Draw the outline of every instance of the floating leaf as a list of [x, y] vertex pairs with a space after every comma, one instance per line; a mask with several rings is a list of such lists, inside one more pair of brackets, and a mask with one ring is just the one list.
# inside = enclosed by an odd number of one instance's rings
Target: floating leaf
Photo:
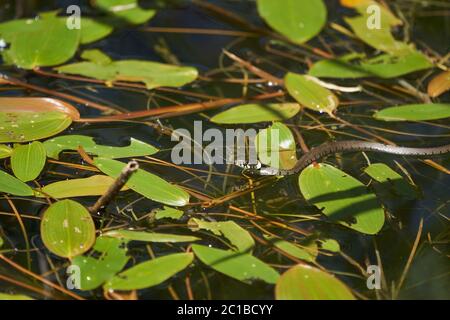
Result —
[[165, 206], [161, 209], [156, 210], [155, 215], [155, 219], [157, 219], [157, 220], [166, 218], [178, 220], [179, 219], [183, 216], [184, 212], [180, 210], [173, 208]]
[[416, 192], [409, 183], [407, 183], [403, 177], [395, 171], [385, 164], [381, 163], [376, 163], [368, 166], [364, 171], [367, 174], [382, 185], [380, 186], [384, 191], [389, 190], [389, 194], [393, 192], [398, 196], [399, 195], [404, 197], [408, 199], [412, 199], [416, 198]]
[[259, 14], [271, 27], [292, 41], [299, 44], [306, 42], [318, 34], [325, 25], [327, 18], [327, 10], [325, 5], [322, 0], [310, 0], [306, 1], [290, 0], [258, 0], [257, 5]]
[[40, 139], [55, 135], [64, 130], [71, 124], [73, 119], [78, 119], [79, 115], [78, 111], [70, 105], [59, 100], [47, 98], [0, 98], [0, 143], [9, 142], [19, 142], [21, 143]]
[[300, 105], [293, 103], [283, 103], [279, 104], [247, 104], [234, 107], [218, 114], [211, 118], [210, 121], [222, 124], [236, 124], [253, 123], [273, 121], [280, 121], [289, 119], [296, 115], [300, 110]]
[[0, 159], [2, 159], [7, 158], [11, 156], [12, 150], [9, 146], [1, 144], [0, 145]]
[[171, 254], [141, 263], [117, 275], [105, 284], [105, 289], [120, 290], [136, 290], [151, 287], [162, 283], [187, 267], [192, 263], [194, 257], [192, 253], [179, 253], [175, 254]]
[[79, 62], [55, 68], [61, 73], [80, 75], [110, 82], [118, 81], [137, 82], [143, 82], [149, 90], [151, 89], [163, 86], [175, 87], [179, 87], [191, 82], [197, 78], [198, 74], [197, 70], [192, 67], [187, 67], [158, 63], [157, 62], [133, 60], [124, 60], [120, 61], [114, 61], [108, 64], [99, 64], [91, 62]]
[[[112, 184], [116, 180], [108, 176], [102, 175], [96, 175], [86, 178], [72, 179], [55, 182], [47, 185], [41, 189], [43, 194], [37, 196], [43, 197], [47, 195], [53, 198], [58, 199], [70, 198], [74, 197], [95, 196], [99, 196], [104, 195]], [[122, 191], [130, 189], [125, 186]]]
[[340, 78], [352, 78], [377, 77], [387, 79], [394, 78], [414, 72], [431, 68], [433, 65], [426, 56], [419, 52], [412, 52], [408, 54], [400, 56], [393, 56], [388, 54], [384, 54], [370, 59], [365, 59], [357, 63], [350, 63], [345, 58], [330, 60], [321, 60], [314, 64], [309, 71], [310, 75], [317, 77]]
[[339, 221], [341, 224], [360, 232], [368, 234], [376, 234], [381, 230], [385, 219], [383, 210], [380, 206], [375, 195], [369, 192], [364, 184], [333, 166], [326, 164], [319, 164], [315, 165], [311, 165], [302, 171], [299, 177], [299, 185], [302, 193], [306, 200], [322, 210], [324, 214], [334, 221]]
[[304, 246], [300, 246], [278, 238], [272, 236], [264, 235], [264, 238], [274, 245], [274, 246], [283, 251], [296, 258], [301, 259], [305, 261], [311, 262], [315, 261], [318, 254], [317, 244], [313, 242], [309, 243]]
[[25, 182], [34, 180], [39, 176], [43, 169], [45, 165], [47, 156], [46, 151], [42, 143], [38, 141], [33, 142], [28, 144], [15, 147], [11, 156], [11, 166], [14, 173], [16, 177]]
[[26, 295], [14, 294], [12, 294], [0, 293], [0, 300], [34, 300], [34, 299]]
[[190, 242], [200, 240], [199, 238], [191, 236], [169, 234], [150, 232], [139, 231], [127, 230], [115, 230], [106, 232], [103, 236], [113, 237], [127, 240], [132, 241], [139, 241], [163, 243], [169, 243]]
[[[171, 184], [159, 177], [141, 169], [138, 169], [132, 176], [126, 185], [131, 189], [147, 198], [164, 204], [176, 206], [183, 206], [189, 203], [189, 194], [179, 187]], [[95, 165], [104, 173], [114, 178], [117, 178], [126, 164], [115, 160], [100, 158], [94, 160]]]
[[33, 189], [26, 184], [20, 180], [10, 175], [5, 172], [0, 170], [0, 192], [8, 193], [9, 194], [19, 196], [30, 196], [34, 195], [34, 193]]
[[374, 117], [379, 120], [390, 121], [420, 121], [433, 120], [444, 119], [450, 117], [450, 104], [438, 103], [434, 104], [430, 103], [431, 104], [415, 104], [391, 107], [380, 110], [375, 113]]
[[340, 252], [340, 246], [338, 242], [336, 240], [332, 239], [322, 239], [320, 240], [319, 240], [321, 247], [322, 250], [326, 250], [332, 252], [336, 252], [334, 253]]
[[80, 29], [67, 29], [66, 22], [66, 18], [60, 18], [49, 14], [36, 19], [22, 19], [9, 21], [0, 24], [0, 37], [5, 41], [10, 44], [9, 48], [3, 51], [2, 54], [7, 63], [12, 63], [21, 68], [28, 69], [45, 66], [53, 66], [63, 63], [71, 58], [75, 53], [78, 47], [80, 36]]
[[268, 283], [275, 283], [279, 277], [278, 272], [260, 260], [250, 254], [234, 251], [228, 251], [195, 244], [192, 248], [196, 256], [205, 264], [215, 270], [233, 278], [245, 282], [250, 282], [254, 280], [262, 280]]
[[339, 100], [331, 91], [323, 87], [314, 81], [312, 77], [289, 72], [285, 77], [285, 85], [290, 95], [303, 106], [315, 111], [324, 112], [330, 114], [339, 106]]
[[140, 8], [138, 4], [138, 0], [94, 0], [94, 6], [120, 19], [132, 24], [140, 24], [145, 22], [152, 18], [156, 14], [156, 10], [148, 9], [144, 9]]
[[151, 145], [133, 138], [130, 139], [130, 145], [125, 147], [116, 147], [100, 145], [97, 144], [92, 137], [77, 135], [67, 135], [53, 138], [44, 142], [44, 145], [47, 151], [47, 155], [52, 158], [58, 159], [60, 153], [64, 150], [77, 150], [81, 145], [88, 154], [93, 154], [103, 158], [123, 158], [144, 156], [151, 155], [158, 152], [159, 150]]
[[209, 231], [218, 236], [223, 236], [228, 239], [233, 246], [240, 252], [249, 252], [254, 248], [255, 243], [250, 233], [233, 221], [208, 222], [201, 219], [193, 218], [189, 220], [188, 224], [191, 229], [196, 230], [202, 229]]
[[103, 21], [100, 19], [94, 19], [86, 17], [81, 18], [80, 32], [81, 30], [80, 39], [81, 44], [88, 44], [99, 40], [109, 35], [113, 31], [113, 27], [107, 21]]
[[80, 273], [80, 290], [91, 290], [96, 288], [110, 279], [124, 268], [129, 259], [127, 252], [126, 241], [122, 240], [103, 236], [97, 238], [94, 246], [93, 251], [90, 255], [78, 256], [72, 260], [72, 266], [78, 266]]
[[95, 241], [95, 228], [94, 223], [87, 209], [80, 204], [72, 200], [62, 200], [51, 205], [45, 212], [42, 218], [41, 225], [41, 237], [46, 247], [52, 252], [59, 256], [63, 257], [72, 258], [85, 252], [91, 248]]
[[297, 163], [296, 150], [296, 143], [293, 135], [290, 129], [285, 125], [283, 123], [277, 122], [270, 127], [259, 131], [256, 140], [256, 146], [258, 153], [259, 160], [264, 164], [275, 168], [290, 169]]
[[428, 90], [427, 90], [429, 95], [434, 98], [439, 96], [445, 92], [450, 90], [450, 70], [449, 70], [442, 72], [433, 78], [430, 82], [428, 86]]
[[93, 62], [97, 64], [101, 64], [106, 65], [112, 62], [111, 58], [98, 49], [91, 49], [87, 50], [84, 50], [81, 55], [82, 58], [89, 61]]
[[277, 300], [353, 300], [355, 299], [349, 288], [343, 283], [332, 275], [321, 270], [310, 266], [301, 264], [293, 267], [280, 276], [276, 284], [275, 295]]

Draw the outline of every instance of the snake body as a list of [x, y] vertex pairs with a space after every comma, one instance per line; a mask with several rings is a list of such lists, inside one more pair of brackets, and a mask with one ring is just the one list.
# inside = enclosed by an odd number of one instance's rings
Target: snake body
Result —
[[260, 169], [260, 175], [290, 175], [298, 173], [311, 164], [330, 154], [347, 152], [364, 151], [369, 151], [385, 153], [404, 156], [409, 156], [424, 157], [442, 155], [450, 152], [450, 144], [436, 147], [424, 148], [416, 148], [396, 146], [379, 143], [354, 140], [345, 140], [347, 141], [328, 142], [312, 149], [306, 153], [298, 160], [293, 168], [289, 169], [279, 169], [271, 167], [267, 167]]

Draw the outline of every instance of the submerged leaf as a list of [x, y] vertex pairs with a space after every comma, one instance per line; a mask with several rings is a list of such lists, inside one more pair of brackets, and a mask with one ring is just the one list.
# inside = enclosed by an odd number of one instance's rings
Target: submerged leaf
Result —
[[290, 95], [303, 106], [315, 111], [324, 112], [331, 114], [339, 106], [339, 99], [329, 90], [321, 86], [321, 85], [314, 81], [312, 77], [289, 72], [285, 77], [285, 85]]
[[20, 180], [12, 176], [1, 170], [0, 171], [0, 192], [8, 193], [9, 194], [19, 196], [30, 196], [34, 195], [34, 193], [33, 189], [26, 184]]
[[[116, 180], [108, 176], [102, 175], [95, 175], [87, 178], [72, 179], [55, 182], [44, 186], [41, 190], [43, 194], [40, 194], [37, 196], [44, 197], [47, 195], [53, 198], [58, 199], [70, 198], [74, 197], [95, 196], [99, 196], [104, 195], [113, 183]], [[130, 189], [126, 186], [122, 188], [122, 191]]]
[[42, 143], [38, 141], [35, 141], [26, 145], [22, 145], [15, 147], [11, 156], [11, 166], [14, 173], [16, 177], [25, 182], [34, 180], [39, 176], [43, 169], [45, 165], [47, 156], [46, 151]]
[[390, 121], [422, 121], [444, 119], [450, 117], [450, 104], [438, 103], [434, 104], [415, 104], [391, 107], [386, 108], [376, 112], [374, 115], [375, 118], [379, 120]]
[[200, 240], [199, 238], [193, 236], [189, 236], [169, 234], [151, 232], [139, 231], [127, 230], [121, 229], [123, 230], [115, 230], [106, 232], [104, 235], [105, 236], [123, 239], [131, 241], [139, 241], [152, 242], [169, 243], [190, 242]]
[[375, 234], [379, 232], [383, 226], [385, 218], [384, 213], [375, 195], [369, 192], [364, 184], [342, 171], [330, 165], [321, 163], [316, 165], [311, 165], [302, 171], [299, 177], [299, 184], [301, 192], [307, 201], [311, 203], [323, 211], [323, 213], [331, 219], [357, 231], [368, 234]]
[[80, 290], [93, 290], [110, 279], [124, 268], [129, 259], [126, 246], [127, 242], [122, 240], [103, 236], [97, 238], [94, 246], [93, 247], [93, 252], [89, 255], [81, 255], [74, 258], [71, 265], [79, 267], [80, 275]]
[[348, 287], [338, 279], [332, 275], [321, 270], [310, 266], [301, 264], [293, 267], [281, 275], [276, 285], [275, 294], [277, 300], [353, 300], [355, 299], [352, 293]]
[[213, 122], [223, 124], [236, 124], [253, 123], [273, 121], [280, 121], [289, 119], [296, 115], [300, 110], [300, 105], [296, 103], [283, 103], [279, 104], [247, 104], [234, 107], [218, 114], [210, 119]]
[[150, 61], [130, 60], [122, 60], [120, 61], [113, 61], [107, 64], [99, 64], [91, 62], [82, 62], [70, 64], [56, 68], [58, 72], [63, 73], [80, 75], [110, 82], [118, 81], [135, 82], [143, 82], [149, 90], [151, 89], [163, 86], [176, 87], [180, 87], [193, 81], [197, 78], [198, 74], [197, 70], [192, 67], [188, 67], [165, 64]]
[[247, 283], [256, 280], [262, 280], [268, 283], [275, 283], [279, 277], [278, 272], [260, 260], [250, 254], [234, 251], [227, 251], [200, 245], [193, 245], [192, 248], [196, 256], [205, 264], [215, 270], [233, 278]]
[[318, 34], [325, 25], [327, 17], [327, 10], [325, 5], [322, 0], [310, 0], [306, 1], [290, 0], [257, 0], [258, 10], [261, 17], [274, 29], [292, 41], [299, 44], [306, 42]]
[[141, 263], [117, 275], [105, 284], [105, 289], [110, 290], [136, 290], [151, 287], [162, 283], [187, 267], [192, 263], [194, 256], [192, 253], [179, 253], [175, 254], [171, 254]]
[[[141, 169], [138, 169], [132, 176], [126, 184], [131, 189], [147, 198], [164, 204], [176, 206], [183, 206], [189, 203], [189, 194], [179, 187], [171, 184], [159, 177]], [[96, 158], [93, 163], [104, 173], [114, 178], [118, 177], [126, 164], [115, 160], [102, 158]]]
[[250, 233], [233, 221], [210, 222], [200, 219], [193, 218], [189, 220], [188, 224], [191, 229], [195, 230], [201, 229], [209, 231], [216, 235], [226, 237], [230, 242], [238, 251], [243, 252], [249, 252], [254, 248], [255, 243]]
[[89, 250], [95, 242], [95, 226], [89, 211], [82, 205], [72, 200], [63, 200], [53, 203], [44, 213], [41, 223], [41, 237], [46, 247], [52, 252], [61, 257], [71, 258], [81, 254]]
[[113, 159], [135, 157], [151, 155], [158, 152], [159, 150], [151, 145], [133, 138], [130, 139], [130, 145], [125, 147], [116, 147], [101, 145], [97, 144], [92, 137], [77, 135], [66, 135], [53, 138], [44, 142], [44, 145], [47, 151], [48, 156], [55, 159], [58, 159], [60, 153], [65, 150], [77, 150], [81, 146], [88, 154], [92, 154], [104, 158], [109, 158]]

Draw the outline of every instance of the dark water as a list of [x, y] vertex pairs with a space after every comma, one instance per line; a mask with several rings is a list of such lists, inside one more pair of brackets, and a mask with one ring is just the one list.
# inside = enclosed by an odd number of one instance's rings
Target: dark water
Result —
[[[375, 154], [369, 154], [371, 163], [382, 162], [394, 168], [396, 160], [409, 172], [418, 188], [418, 199], [404, 200], [392, 194], [383, 198], [389, 217], [383, 230], [376, 238], [366, 236], [322, 222], [313, 224], [304, 223], [298, 224], [303, 228], [315, 227], [330, 238], [338, 239], [344, 252], [359, 262], [376, 263], [374, 244], [378, 247], [388, 283], [398, 281], [407, 260], [421, 219], [424, 220], [423, 238], [399, 298], [450, 298], [450, 267], [448, 256], [450, 177], [414, 159]], [[163, 39], [172, 52], [182, 64], [195, 66], [202, 74], [220, 68], [219, 60], [223, 47], [248, 60], [258, 59], [258, 66], [281, 78], [286, 71], [303, 72], [308, 69], [306, 65], [266, 51], [271, 39], [262, 37], [245, 39], [223, 36], [143, 32], [136, 28], [122, 28], [106, 38], [87, 47], [101, 49], [114, 59], [139, 59], [166, 62], [153, 46]], [[362, 105], [342, 107], [339, 115], [352, 123], [376, 126], [415, 134], [407, 135], [380, 132], [384, 137], [403, 145], [426, 146], [441, 145], [450, 142], [448, 127], [438, 127], [427, 124], [395, 123], [384, 124], [371, 120], [370, 116], [376, 108], [415, 101], [394, 96], [386, 97], [386, 93], [371, 88], [371, 92], [387, 98], [383, 100], [364, 93], [342, 96], [343, 101], [369, 100], [373, 102]], [[32, 82], [105, 104], [115, 105], [130, 110], [145, 109], [149, 98], [148, 93], [119, 90], [64, 80], [46, 79], [28, 73], [27, 79]], [[443, 16], [421, 17], [420, 12], [433, 11], [433, 7], [423, 8], [417, 4], [417, 9], [407, 1], [394, 1], [411, 22], [411, 39], [422, 48], [426, 45], [443, 56], [450, 51], [450, 18]], [[145, 124], [134, 123], [73, 125], [69, 133], [89, 135], [101, 144], [126, 145], [130, 136], [168, 150], [174, 143]], [[198, 265], [191, 275], [193, 288], [196, 298], [206, 298], [207, 294], [201, 278], [201, 271], [209, 277], [213, 298], [224, 299], [255, 298], [268, 299], [273, 297], [272, 288], [260, 283], [245, 285]], [[187, 2], [174, 1], [149, 22], [148, 26], [243, 30], [238, 27], [210, 14]], [[315, 212], [302, 198], [298, 190], [297, 177], [288, 177], [257, 193], [259, 211], [266, 214], [310, 214]], [[220, 177], [213, 177], [209, 187], [178, 171], [158, 166], [147, 166], [153, 171], [169, 180], [215, 196], [226, 194], [236, 185], [243, 185], [244, 179], [224, 180]], [[242, 96], [242, 85], [198, 82], [184, 90], [218, 96], [237, 97]], [[223, 1], [210, 1], [244, 16], [253, 24], [264, 26], [256, 13], [254, 1]], [[361, 169], [367, 165], [362, 154], [351, 154], [341, 158], [342, 169], [362, 181], [368, 182]], [[25, 15], [32, 16], [39, 11], [64, 8], [69, 4], [79, 4], [88, 11], [86, 1], [36, 1], [33, 8], [23, 11]], [[34, 245], [41, 250], [41, 254], [32, 254], [35, 268], [47, 268], [37, 223], [27, 222], [26, 227]], [[15, 219], [1, 217], [1, 228], [7, 231], [10, 247], [25, 248]], [[355, 269], [340, 256], [330, 257], [319, 257], [318, 262], [326, 268], [335, 271], [355, 273]], [[201, 115], [196, 114], [162, 121], [165, 126], [192, 129], [194, 120], [204, 120]], [[310, 146], [326, 141], [326, 134], [314, 130], [303, 130], [302, 134]], [[15, 201], [22, 213], [36, 214], [45, 208], [45, 204], [33, 204], [27, 201]], [[141, 297], [155, 299], [168, 298], [167, 285], [145, 290]], [[330, 21], [342, 24], [341, 14], [349, 12], [337, 7], [335, 1], [328, 1]], [[137, 216], [143, 215], [159, 205], [143, 200], [131, 207]], [[352, 287], [372, 297], [373, 293], [365, 291], [365, 281], [343, 275], [342, 279]], [[339, 53], [338, 36], [335, 32], [326, 32], [322, 39]], [[195, 102], [199, 99], [176, 94], [157, 92], [181, 103]], [[139, 198], [135, 194], [129, 192], [115, 203], [121, 208]], [[0, 19], [12, 18], [16, 13], [6, 7], [13, 2], [4, 1], [0, 13]], [[136, 259], [147, 259], [145, 248], [136, 245], [129, 250]], [[84, 176], [88, 173], [65, 169], [56, 165], [48, 165], [48, 170]], [[302, 57], [302, 53], [296, 47], [272, 45], [273, 48]], [[232, 201], [243, 209], [251, 209], [250, 197], [245, 196]], [[161, 255], [174, 252], [166, 245], [154, 245], [153, 250]], [[253, 93], [277, 90], [268, 86], [255, 85], [248, 88]], [[180, 294], [185, 296], [182, 276], [172, 283]], [[97, 111], [78, 105], [84, 117], [97, 116]], [[426, 239], [428, 233], [431, 239], [442, 238], [447, 245], [430, 245]], [[227, 206], [222, 206], [207, 211], [191, 208], [195, 212], [227, 212]], [[294, 121], [291, 125], [311, 125], [310, 119], [303, 117]], [[170, 151], [162, 151], [156, 156], [170, 162]], [[60, 177], [47, 174], [41, 183], [57, 181]], [[160, 6], [164, 2], [140, 1], [142, 6]], [[16, 277], [20, 276], [0, 264], [0, 271]], [[437, 161], [445, 167], [450, 168], [450, 159], [443, 157]], [[287, 262], [273, 255], [264, 258], [275, 263]], [[255, 252], [256, 257], [265, 254], [265, 248], [259, 245]], [[0, 211], [11, 211], [6, 202], [0, 201]], [[328, 117], [317, 115], [323, 123], [334, 124]], [[343, 85], [357, 85], [358, 81], [336, 81]], [[15, 259], [26, 262], [24, 253], [17, 253]], [[412, 83], [417, 80], [417, 74], [405, 78]], [[322, 43], [317, 39], [310, 44], [323, 48]], [[163, 229], [182, 233], [184, 228]], [[449, 93], [441, 97], [441, 101], [449, 101]], [[116, 219], [133, 222], [123, 215]], [[62, 263], [56, 256], [51, 257], [56, 264]], [[85, 204], [91, 204], [95, 199], [84, 199]], [[79, 160], [74, 156], [68, 156], [65, 160]], [[395, 86], [395, 80], [382, 83]], [[334, 157], [329, 157], [328, 162], [337, 163]], [[0, 282], [0, 287], [15, 288]], [[433, 138], [419, 135], [443, 135]], [[234, 173], [239, 174], [240, 168], [232, 168]], [[172, 104], [161, 100], [161, 106]], [[216, 127], [204, 121], [204, 126]], [[438, 122], [448, 126], [448, 121]], [[226, 168], [217, 168], [223, 172]], [[243, 76], [235, 73], [235, 77]]]

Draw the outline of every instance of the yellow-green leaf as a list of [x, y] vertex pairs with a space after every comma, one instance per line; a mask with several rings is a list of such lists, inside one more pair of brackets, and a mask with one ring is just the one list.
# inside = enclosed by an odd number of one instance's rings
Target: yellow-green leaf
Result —
[[292, 243], [279, 238], [267, 235], [263, 237], [276, 247], [292, 256], [305, 261], [311, 262], [315, 261], [318, 254], [318, 250], [316, 242], [305, 243], [305, 245], [301, 245]]
[[42, 143], [38, 141], [33, 142], [25, 145], [21, 145], [14, 148], [11, 157], [11, 166], [14, 173], [16, 177], [25, 182], [34, 180], [39, 176], [43, 169], [45, 165], [46, 161], [46, 151]]
[[11, 156], [12, 150], [9, 146], [1, 144], [0, 145], [0, 159], [2, 159], [7, 158]]
[[179, 219], [183, 216], [184, 212], [181, 210], [165, 206], [161, 209], [157, 209], [155, 213], [155, 219], [157, 219], [157, 220], [166, 218], [178, 220]]
[[379, 120], [390, 121], [422, 121], [444, 119], [450, 117], [450, 104], [442, 103], [430, 104], [415, 104], [391, 107], [383, 109], [375, 113], [374, 117]]
[[30, 196], [34, 195], [34, 193], [33, 189], [26, 184], [20, 180], [16, 178], [1, 170], [0, 171], [0, 192], [8, 193], [9, 194], [19, 196]]
[[106, 232], [104, 235], [105, 236], [123, 239], [131, 241], [138, 241], [164, 243], [169, 243], [190, 242], [200, 240], [199, 238], [192, 236], [179, 235], [160, 233], [140, 231], [126, 230], [120, 229], [122, 230], [115, 230]]
[[95, 0], [93, 3], [95, 7], [99, 8], [101, 10], [110, 14], [115, 17], [117, 17], [119, 21], [125, 21], [131, 24], [140, 24], [145, 22], [152, 18], [156, 14], [156, 10], [150, 9], [143, 9], [139, 7], [138, 0]]

